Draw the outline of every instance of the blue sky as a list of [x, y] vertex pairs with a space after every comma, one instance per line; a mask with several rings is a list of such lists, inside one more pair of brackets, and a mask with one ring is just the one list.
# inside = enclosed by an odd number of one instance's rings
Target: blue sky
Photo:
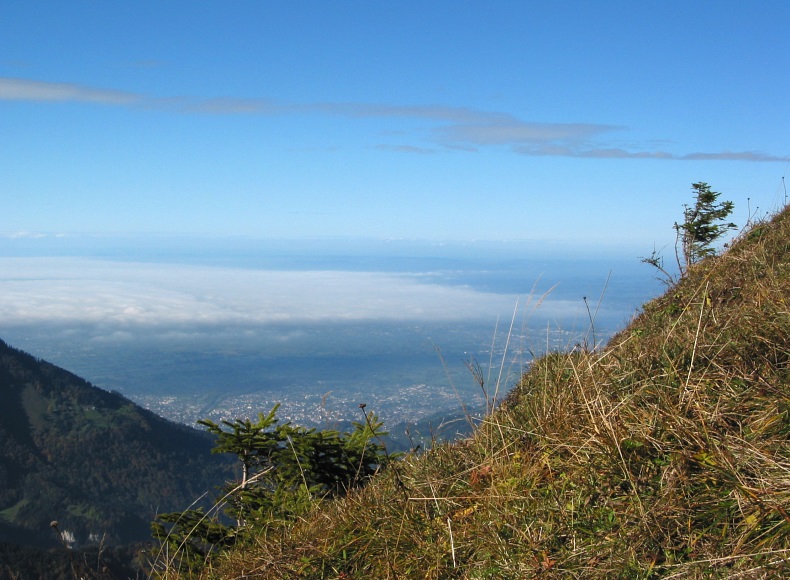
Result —
[[790, 3], [783, 1], [397, 2], [205, 2], [93, 1], [5, 2], [0, 9], [0, 192], [4, 201], [0, 234], [163, 234], [234, 235], [267, 238], [396, 238], [438, 240], [557, 240], [574, 244], [628, 246], [639, 256], [674, 240], [671, 224], [680, 217], [694, 181], [706, 181], [736, 204], [736, 222], [744, 224], [748, 207], [771, 211], [784, 201], [783, 181], [790, 158], [790, 116], [787, 111]]

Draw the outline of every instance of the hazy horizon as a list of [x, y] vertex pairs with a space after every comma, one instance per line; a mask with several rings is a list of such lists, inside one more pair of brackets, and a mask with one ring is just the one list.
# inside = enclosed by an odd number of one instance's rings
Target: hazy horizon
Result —
[[[458, 408], [458, 396], [473, 402], [480, 397], [463, 363], [478, 358], [487, 365], [507, 363], [506, 389], [529, 358], [549, 348], [572, 348], [575, 341], [599, 341], [628, 322], [643, 302], [661, 291], [651, 269], [634, 258], [603, 256], [573, 259], [533, 257], [488, 249], [461, 247], [432, 248], [411, 243], [385, 254], [375, 247], [290, 247], [286, 244], [265, 251], [257, 244], [220, 248], [203, 243], [176, 251], [172, 246], [121, 248], [70, 248], [61, 255], [28, 255], [0, 240], [0, 339], [65, 368], [106, 389], [113, 389], [162, 414], [189, 423], [205, 415], [220, 417], [255, 412], [281, 401], [284, 415], [305, 422], [333, 408], [338, 417], [355, 414], [355, 400], [376, 405], [393, 418], [418, 417], [430, 411]], [[503, 351], [512, 324], [512, 343]]]

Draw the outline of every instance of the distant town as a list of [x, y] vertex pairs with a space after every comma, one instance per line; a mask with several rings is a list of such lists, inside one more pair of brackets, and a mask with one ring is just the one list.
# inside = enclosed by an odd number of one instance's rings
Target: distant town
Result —
[[304, 426], [330, 425], [337, 422], [356, 421], [363, 419], [359, 405], [364, 403], [366, 412], [372, 411], [388, 425], [404, 422], [414, 422], [428, 415], [441, 411], [460, 412], [462, 407], [459, 395], [463, 400], [463, 404], [478, 406], [483, 403], [482, 392], [474, 393], [465, 387], [463, 393], [456, 393], [451, 386], [429, 386], [425, 384], [416, 384], [411, 386], [383, 389], [379, 392], [346, 391], [338, 394], [330, 392], [319, 394], [307, 389], [295, 389], [279, 392], [276, 396], [270, 391], [227, 396], [212, 409], [207, 409], [205, 402], [192, 395], [163, 395], [143, 394], [130, 397], [138, 404], [172, 421], [194, 426], [198, 420], [206, 418], [216, 421], [240, 418], [255, 418], [259, 412], [267, 412], [276, 404], [281, 404], [277, 414], [281, 420]]

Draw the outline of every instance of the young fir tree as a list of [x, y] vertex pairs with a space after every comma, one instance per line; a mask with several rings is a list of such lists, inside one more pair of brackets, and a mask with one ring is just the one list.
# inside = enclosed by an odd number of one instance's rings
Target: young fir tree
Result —
[[280, 404], [276, 404], [268, 414], [259, 413], [257, 422], [252, 422], [248, 420], [237, 419], [233, 422], [222, 420], [224, 427], [208, 419], [199, 420], [198, 424], [205, 426], [209, 432], [217, 436], [217, 445], [212, 449], [212, 453], [229, 453], [237, 455], [242, 464], [242, 479], [239, 485], [242, 489], [246, 488], [252, 469], [264, 463], [269, 463], [272, 455], [279, 445], [274, 433], [270, 429], [277, 423], [276, 414]]
[[685, 272], [688, 267], [706, 257], [715, 254], [715, 249], [711, 245], [720, 238], [728, 231], [737, 227], [735, 223], [723, 223], [733, 210], [734, 204], [730, 201], [716, 202], [721, 194], [712, 190], [706, 182], [698, 182], [691, 185], [695, 196], [695, 203], [691, 206], [684, 206], [684, 220], [682, 224], [675, 223], [674, 227], [678, 234], [682, 253], [681, 272]]
[[[189, 569], [198, 568], [216, 554], [249, 537], [252, 530], [295, 518], [321, 501], [343, 495], [349, 490], [363, 485], [382, 467], [397, 457], [387, 454], [381, 438], [387, 435], [382, 423], [372, 412], [365, 415], [365, 423], [354, 422], [352, 431], [319, 430], [296, 426], [289, 422], [278, 424], [276, 405], [268, 414], [259, 413], [257, 421], [237, 419], [233, 421], [224, 420], [219, 424], [209, 420], [197, 421], [217, 437], [217, 443], [212, 452], [235, 454], [242, 464], [241, 482], [229, 483], [209, 515], [201, 509], [159, 515], [152, 525], [153, 536], [162, 544], [161, 553], [170, 553], [172, 560]], [[229, 517], [236, 522], [235, 527], [229, 523]]]
[[[714, 243], [728, 231], [737, 228], [736, 224], [724, 222], [733, 210], [734, 204], [730, 201], [718, 202], [719, 192], [712, 191], [710, 186], [705, 181], [691, 184], [696, 199], [693, 205], [684, 205], [684, 220], [682, 224], [675, 222], [674, 227], [677, 233], [675, 250], [679, 274], [683, 278], [690, 266], [715, 253]], [[663, 259], [655, 249], [650, 257], [642, 258], [642, 261], [655, 267], [663, 274], [663, 281], [671, 285], [676, 282], [676, 277], [665, 269]]]

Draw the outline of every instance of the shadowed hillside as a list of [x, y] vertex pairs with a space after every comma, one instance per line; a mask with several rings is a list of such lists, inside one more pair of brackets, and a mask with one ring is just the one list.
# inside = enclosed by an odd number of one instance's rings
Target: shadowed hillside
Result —
[[467, 441], [441, 445], [422, 457], [411, 456], [382, 473], [367, 487], [340, 500], [319, 503], [313, 513], [286, 524], [280, 522], [248, 531], [245, 545], [213, 563], [204, 572], [218, 577], [309, 578], [504, 578], [557, 577], [602, 578], [774, 577], [790, 574], [790, 391], [788, 384], [790, 353], [790, 213], [784, 211], [771, 221], [753, 226], [722, 256], [709, 258], [690, 268], [686, 276], [661, 297], [645, 305], [642, 313], [603, 348], [550, 354], [534, 362], [502, 406]]
[[182, 507], [222, 484], [230, 474], [228, 460], [209, 453], [214, 440], [205, 433], [169, 422], [137, 406], [119, 394], [102, 391], [67, 371], [15, 349], [0, 341], [0, 542], [41, 546], [61, 545], [51, 524], [54, 520], [67, 543], [77, 546], [103, 543], [108, 545], [150, 540], [150, 522], [156, 513]]

